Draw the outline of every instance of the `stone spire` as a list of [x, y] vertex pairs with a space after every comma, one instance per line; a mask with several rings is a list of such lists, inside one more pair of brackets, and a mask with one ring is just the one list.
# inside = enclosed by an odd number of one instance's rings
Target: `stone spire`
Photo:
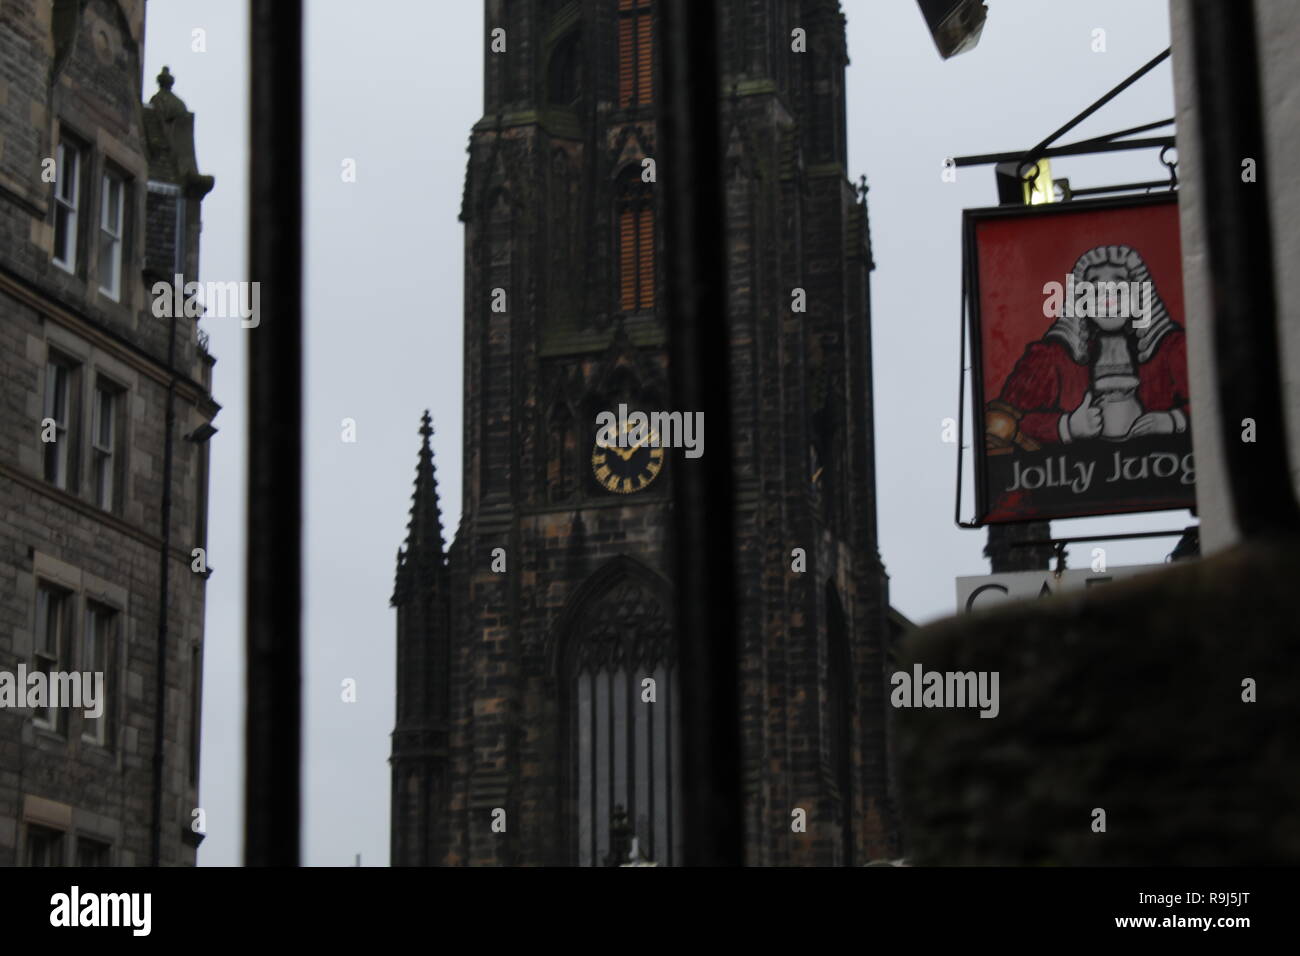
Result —
[[433, 430], [430, 414], [427, 409], [422, 416], [420, 431], [422, 441], [418, 459], [405, 545], [398, 553], [395, 589], [392, 602], [395, 606], [404, 603], [410, 595], [412, 587], [430, 583], [432, 577], [440, 571], [444, 563], [444, 553], [436, 474], [431, 445]]

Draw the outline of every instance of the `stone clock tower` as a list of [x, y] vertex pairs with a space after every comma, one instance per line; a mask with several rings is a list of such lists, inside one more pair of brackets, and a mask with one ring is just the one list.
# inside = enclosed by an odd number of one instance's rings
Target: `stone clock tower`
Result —
[[[660, 212], [673, 172], [657, 165], [658, 28], [652, 0], [487, 0], [484, 115], [472, 130], [461, 217], [465, 225], [463, 503], [455, 542], [445, 554], [426, 418], [408, 534], [397, 567], [398, 701], [392, 756], [392, 861], [394, 865], [605, 864], [637, 856], [666, 866], [681, 860], [678, 749], [681, 736], [671, 627], [674, 590], [666, 538], [674, 472], [693, 463], [678, 448], [605, 447], [596, 420], [604, 412], [675, 410], [668, 388]], [[733, 434], [706, 434], [705, 454], [731, 456], [736, 481], [746, 853], [752, 864], [853, 864], [897, 852], [886, 760], [885, 666], [891, 625], [886, 577], [877, 551], [872, 433], [869, 276], [872, 266], [865, 197], [846, 177], [843, 17], [835, 0], [723, 0], [722, 106], [729, 247], [727, 282], [733, 369]]]

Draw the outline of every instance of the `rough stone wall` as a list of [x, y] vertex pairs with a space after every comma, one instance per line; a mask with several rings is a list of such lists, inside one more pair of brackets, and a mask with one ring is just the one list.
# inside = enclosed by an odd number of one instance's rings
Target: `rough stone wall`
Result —
[[[81, 670], [77, 655], [87, 602], [103, 603], [119, 613], [106, 690], [109, 733], [105, 747], [82, 740], [80, 712], [66, 712], [63, 734], [35, 727], [30, 709], [0, 709], [0, 866], [21, 863], [29, 824], [63, 829], [65, 862], [73, 861], [76, 842], [83, 837], [110, 844], [110, 862], [118, 866], [150, 862], [159, 608], [168, 323], [152, 315], [145, 281], [146, 186], [152, 157], [145, 139], [139, 75], [144, 3], [95, 0], [85, 4], [32, 0], [5, 3], [0, 41], [0, 384], [0, 671], [32, 666], [38, 580], [64, 588], [72, 595], [71, 668]], [[178, 330], [168, 621], [161, 858], [163, 865], [193, 864], [198, 840], [189, 828], [198, 790], [191, 774], [191, 710], [195, 654], [201, 663], [205, 576], [191, 571], [191, 552], [202, 524], [202, 449], [182, 438], [217, 413], [208, 387], [211, 358], [197, 349], [194, 322], [181, 319]], [[42, 180], [42, 159], [53, 158], [60, 134], [75, 136], [86, 149], [82, 178], [79, 264], [75, 275], [53, 266], [53, 185]], [[40, 433], [48, 354], [53, 350], [74, 361], [72, 476], [66, 491], [45, 481]], [[129, 178], [120, 303], [99, 294], [96, 251], [100, 176], [107, 163]], [[119, 386], [117, 500], [110, 511], [98, 507], [93, 496], [90, 439], [94, 386], [101, 375]], [[197, 276], [199, 195], [193, 195], [184, 243], [186, 274]]]

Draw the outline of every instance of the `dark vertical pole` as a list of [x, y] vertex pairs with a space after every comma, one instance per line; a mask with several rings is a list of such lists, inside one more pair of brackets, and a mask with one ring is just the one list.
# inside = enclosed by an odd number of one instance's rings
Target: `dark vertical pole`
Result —
[[728, 331], [726, 297], [725, 223], [721, 173], [716, 7], [711, 3], [669, 0], [659, 5], [662, 46], [661, 150], [657, 170], [666, 215], [665, 246], [673, 406], [687, 413], [702, 411], [711, 442], [700, 459], [677, 458], [674, 463], [673, 498], [676, 565], [676, 618], [679, 646], [684, 848], [686, 865], [740, 865], [743, 861], [743, 840], [734, 559]]
[[[1256, 41], [1256, 4], [1251, 0], [1230, 4], [1194, 0], [1191, 7], [1208, 266], [1213, 304], [1214, 343], [1224, 457], [1237, 524], [1246, 538], [1265, 531], [1300, 531], [1300, 522], [1288, 467], [1286, 423], [1282, 407], [1265, 150]], [[1248, 418], [1256, 422], [1256, 442], [1241, 441], [1242, 420]], [[1244, 182], [1242, 163], [1247, 157], [1256, 160], [1256, 182]]]
[[248, 464], [246, 555], [246, 591], [245, 864], [291, 866], [299, 864], [301, 721], [301, 424], [302, 412], [301, 243], [302, 59], [301, 0], [250, 0], [250, 137], [249, 220], [250, 280], [261, 284], [259, 324], [249, 329]]

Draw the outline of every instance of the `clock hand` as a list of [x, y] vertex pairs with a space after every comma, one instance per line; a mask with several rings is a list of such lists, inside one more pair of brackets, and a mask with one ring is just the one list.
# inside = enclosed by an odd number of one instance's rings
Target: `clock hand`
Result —
[[629, 460], [633, 452], [632, 450], [625, 451], [616, 445], [612, 444], [597, 443], [603, 448], [614, 453], [624, 461]]
[[[625, 461], [630, 460], [638, 447], [634, 445], [629, 447], [621, 448], [619, 452], [621, 458]], [[629, 433], [633, 430], [630, 425], [625, 425], [620, 439], [625, 440]]]
[[657, 440], [658, 435], [652, 432], [641, 439], [632, 446], [631, 447], [629, 455], [639, 449], [649, 441], [653, 440]]

